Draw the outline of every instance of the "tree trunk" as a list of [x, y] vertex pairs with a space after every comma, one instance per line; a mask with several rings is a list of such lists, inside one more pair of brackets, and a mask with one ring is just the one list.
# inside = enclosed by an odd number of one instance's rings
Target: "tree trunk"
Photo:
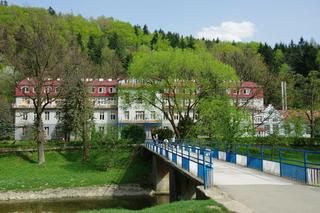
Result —
[[37, 129], [36, 134], [36, 140], [38, 148], [38, 164], [40, 165], [44, 163], [45, 163], [45, 146], [44, 148], [45, 140], [45, 134], [43, 128], [43, 123], [41, 118], [41, 114], [40, 116], [37, 116], [36, 129]]
[[83, 161], [87, 161], [89, 157], [89, 149], [90, 149], [88, 137], [87, 127], [87, 123], [85, 121], [83, 124], [82, 138], [83, 142]]

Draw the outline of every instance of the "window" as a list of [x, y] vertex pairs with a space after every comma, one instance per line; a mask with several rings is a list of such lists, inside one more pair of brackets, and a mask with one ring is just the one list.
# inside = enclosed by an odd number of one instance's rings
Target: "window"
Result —
[[49, 136], [49, 127], [44, 127], [44, 130], [47, 136]]
[[45, 114], [45, 120], [50, 120], [50, 112], [46, 111]]
[[104, 93], [105, 91], [105, 87], [99, 87], [98, 89], [98, 93]]
[[261, 123], [262, 121], [262, 117], [261, 116], [257, 116], [256, 118], [255, 116], [255, 122], [257, 123]]
[[100, 120], [104, 120], [104, 112], [100, 112]]
[[150, 114], [150, 118], [151, 120], [155, 120], [156, 119], [156, 115], [155, 111], [151, 111]]
[[179, 114], [175, 113], [174, 116], [174, 120], [179, 120]]
[[274, 122], [278, 122], [280, 120], [276, 117], [275, 117], [271, 120]]
[[52, 87], [46, 87], [45, 89], [45, 93], [50, 93], [52, 91]]
[[98, 98], [97, 101], [97, 105], [102, 105], [106, 104], [106, 98]]
[[197, 113], [194, 114], [194, 119], [197, 120], [198, 120], [199, 117]]
[[250, 89], [246, 88], [244, 88], [243, 91], [243, 93], [247, 95], [250, 94]]
[[22, 127], [22, 135], [25, 136], [26, 134], [26, 127]]
[[102, 133], [104, 133], [104, 126], [100, 126], [99, 128], [99, 132]]
[[55, 116], [57, 120], [58, 119], [59, 121], [60, 117], [60, 113], [61, 112], [57, 111]]
[[36, 120], [37, 116], [36, 112], [35, 114], [34, 112], [33, 118], [34, 122]]
[[25, 93], [29, 93], [29, 87], [25, 86], [21, 88], [22, 92]]
[[116, 120], [116, 115], [113, 111], [110, 116], [111, 121], [112, 120]]
[[26, 113], [23, 113], [22, 118], [23, 116], [23, 120], [28, 120], [28, 113], [24, 112]]
[[91, 93], [95, 93], [95, 87], [91, 87]]
[[138, 120], [144, 120], [145, 119], [145, 115], [144, 111], [136, 111], [136, 114], [135, 119]]
[[115, 93], [115, 88], [113, 87], [109, 87], [109, 93]]
[[240, 102], [240, 106], [244, 106], [244, 105], [248, 104], [247, 100], [241, 99]]
[[129, 120], [130, 118], [130, 116], [129, 111], [125, 111], [124, 115], [125, 113], [125, 120]]

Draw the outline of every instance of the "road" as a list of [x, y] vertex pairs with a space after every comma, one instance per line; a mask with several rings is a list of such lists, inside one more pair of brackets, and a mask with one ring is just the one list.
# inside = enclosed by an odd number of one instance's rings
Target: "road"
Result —
[[[320, 212], [320, 187], [314, 187], [301, 184], [279, 177], [267, 174], [262, 172], [219, 160], [214, 160], [214, 183], [222, 193], [226, 193], [228, 197], [243, 204], [254, 212], [261, 213], [310, 213]], [[216, 189], [208, 189], [212, 191]], [[239, 211], [242, 212], [249, 212], [247, 211]]]

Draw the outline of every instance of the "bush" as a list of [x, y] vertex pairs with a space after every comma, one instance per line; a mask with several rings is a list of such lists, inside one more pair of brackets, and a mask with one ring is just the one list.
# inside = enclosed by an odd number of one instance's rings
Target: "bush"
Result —
[[172, 130], [168, 129], [163, 129], [157, 128], [153, 130], [152, 131], [152, 137], [156, 137], [154, 136], [158, 135], [158, 139], [162, 141], [165, 139], [169, 139], [173, 138], [174, 133], [173, 132]]
[[131, 143], [138, 144], [144, 143], [145, 139], [146, 139], [146, 135], [143, 126], [133, 125], [128, 125], [123, 128], [121, 132], [121, 138], [124, 139], [128, 139]]

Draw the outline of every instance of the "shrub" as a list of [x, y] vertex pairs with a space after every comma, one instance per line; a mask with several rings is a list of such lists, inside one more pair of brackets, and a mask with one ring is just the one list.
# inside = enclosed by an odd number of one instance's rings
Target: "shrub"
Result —
[[158, 135], [158, 139], [162, 141], [165, 139], [169, 139], [173, 138], [174, 133], [173, 132], [172, 130], [168, 129], [163, 129], [157, 128], [153, 130], [152, 131], [152, 135], [154, 138], [157, 134]]
[[144, 142], [146, 138], [146, 135], [143, 126], [133, 125], [128, 125], [123, 128], [121, 132], [121, 138], [123, 139], [127, 139], [131, 141], [131, 143], [139, 144]]

